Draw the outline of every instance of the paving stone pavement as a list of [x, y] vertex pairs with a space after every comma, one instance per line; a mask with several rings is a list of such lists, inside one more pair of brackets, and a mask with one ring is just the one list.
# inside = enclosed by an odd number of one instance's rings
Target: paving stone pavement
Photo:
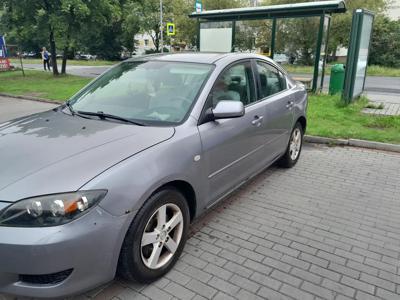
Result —
[[384, 93], [378, 93], [380, 94], [372, 93], [366, 93], [366, 95], [370, 101], [372, 103], [376, 105], [383, 105], [383, 109], [366, 108], [362, 110], [365, 114], [381, 115], [396, 116], [400, 116], [400, 97], [398, 94]]
[[150, 285], [142, 285], [117, 279], [110, 283], [73, 299], [153, 299], [157, 300], [168, 299], [321, 299], [400, 299], [400, 154], [347, 147], [332, 147], [317, 145], [306, 145], [303, 150], [302, 157], [294, 169], [270, 168], [244, 186], [240, 190], [199, 219], [191, 228], [191, 237], [188, 241], [183, 254], [174, 269], [163, 278]]

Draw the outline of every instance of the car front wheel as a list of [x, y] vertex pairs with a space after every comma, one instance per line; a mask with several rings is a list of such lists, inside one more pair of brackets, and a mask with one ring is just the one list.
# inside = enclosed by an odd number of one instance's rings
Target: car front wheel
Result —
[[157, 192], [146, 201], [135, 217], [129, 229], [123, 244], [119, 260], [118, 271], [119, 275], [129, 280], [133, 280], [144, 283], [151, 282], [167, 273], [174, 265], [182, 252], [187, 237], [189, 221], [189, 210], [186, 199], [179, 191], [173, 188], [167, 188]]

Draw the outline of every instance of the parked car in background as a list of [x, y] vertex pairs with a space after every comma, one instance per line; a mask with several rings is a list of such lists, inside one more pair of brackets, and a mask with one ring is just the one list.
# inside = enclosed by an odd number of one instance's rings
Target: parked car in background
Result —
[[294, 167], [300, 156], [306, 124], [307, 94], [303, 86], [298, 84], [276, 63], [261, 55], [237, 53], [182, 53], [145, 56], [127, 60], [115, 66], [84, 88], [63, 105], [52, 110], [0, 124], [0, 200], [0, 293], [22, 296], [54, 298], [77, 294], [112, 280], [117, 273], [125, 279], [146, 283], [156, 280], [168, 272], [178, 260], [186, 241], [190, 222], [223, 199], [240, 186], [275, 162], [284, 167]]
[[85, 60], [87, 61], [92, 60], [96, 60], [97, 57], [98, 56], [89, 54], [81, 53], [78, 52], [75, 56], [74, 59], [79, 60]]
[[275, 62], [279, 63], [280, 64], [288, 64], [289, 62], [289, 56], [285, 55], [287, 54], [280, 53], [276, 53], [273, 58]]

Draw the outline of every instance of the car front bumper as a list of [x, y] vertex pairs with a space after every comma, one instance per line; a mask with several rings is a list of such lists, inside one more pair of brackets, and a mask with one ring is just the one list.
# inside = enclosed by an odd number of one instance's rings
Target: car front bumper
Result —
[[[0, 227], [0, 294], [4, 294], [40, 298], [55, 298], [73, 295], [88, 290], [113, 279], [116, 269], [121, 245], [131, 218], [132, 214], [117, 217], [111, 215], [98, 206], [82, 217], [70, 223], [61, 226], [37, 228]], [[62, 282], [51, 281], [55, 274], [69, 274]], [[52, 282], [43, 284], [43, 280]]]

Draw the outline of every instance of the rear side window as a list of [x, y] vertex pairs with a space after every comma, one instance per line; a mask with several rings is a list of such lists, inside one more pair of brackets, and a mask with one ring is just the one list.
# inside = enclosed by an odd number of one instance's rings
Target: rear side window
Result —
[[286, 89], [286, 81], [284, 75], [275, 68], [269, 64], [257, 61], [257, 67], [260, 83], [259, 98], [262, 99], [280, 92]]

